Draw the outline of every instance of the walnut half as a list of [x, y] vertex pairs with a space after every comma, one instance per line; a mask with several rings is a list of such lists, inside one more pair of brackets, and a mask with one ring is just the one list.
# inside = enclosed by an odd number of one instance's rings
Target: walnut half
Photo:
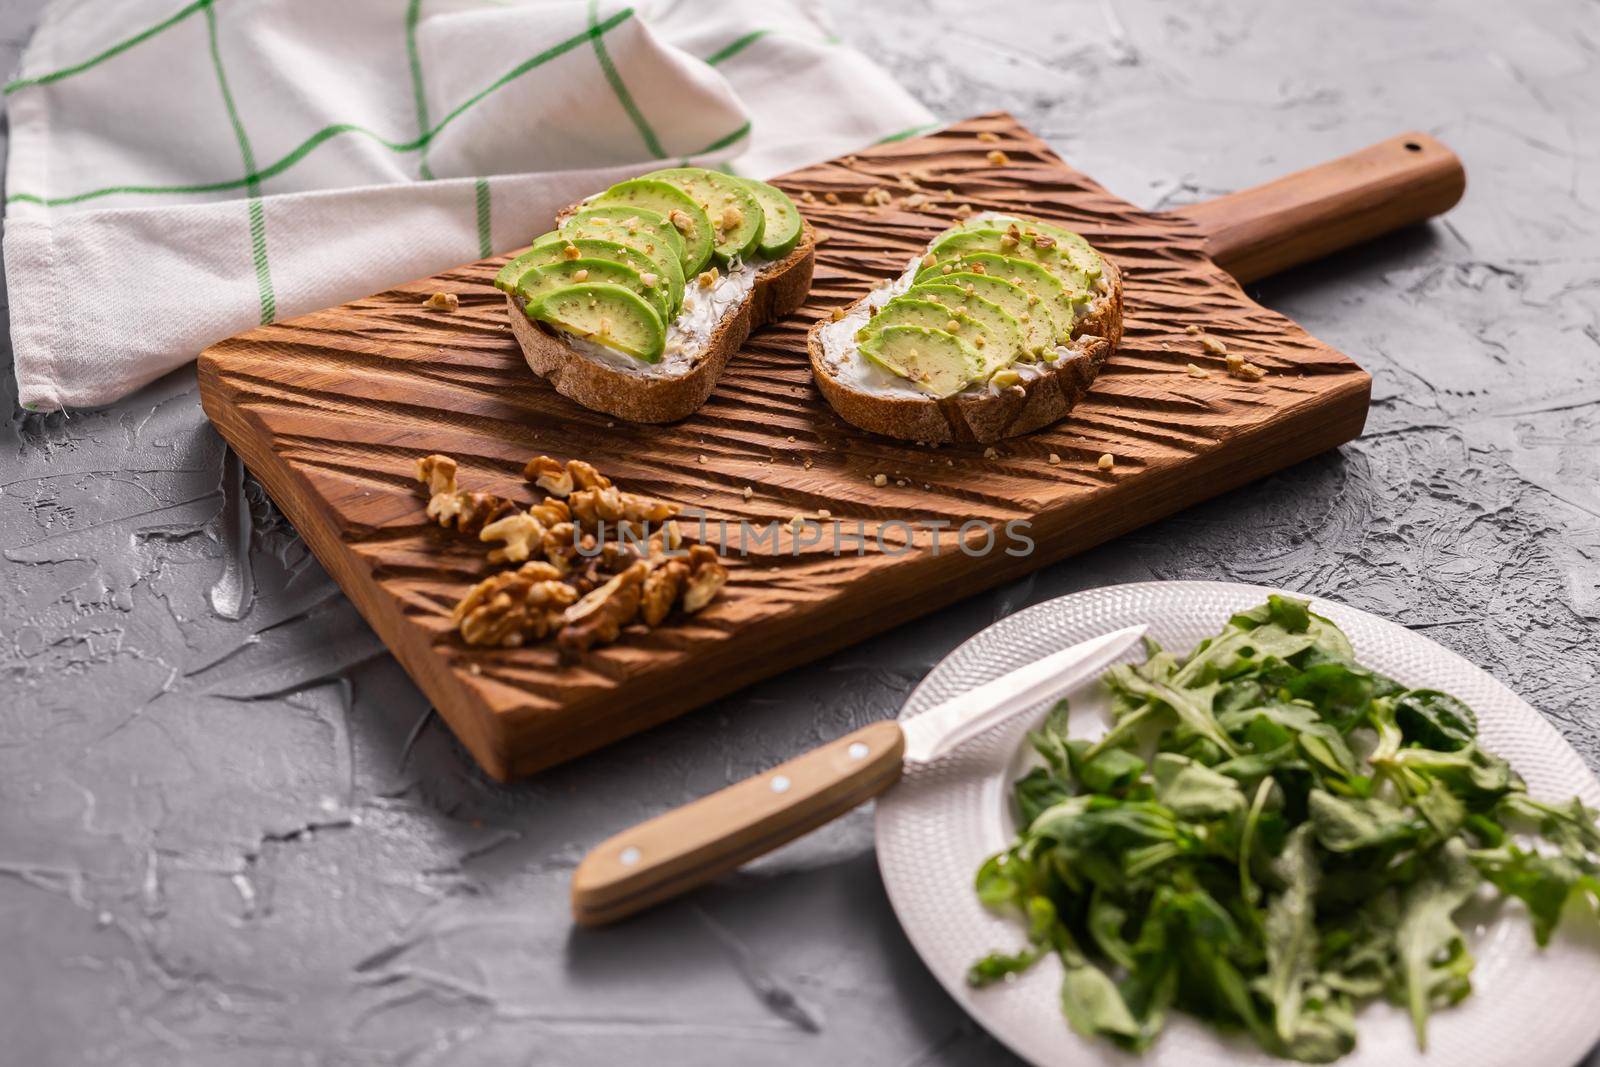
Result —
[[537, 640], [546, 637], [563, 623], [563, 611], [577, 600], [576, 590], [560, 580], [559, 572], [547, 562], [533, 561], [516, 570], [497, 573], [473, 586], [452, 613], [451, 622], [467, 644], [518, 647], [530, 638]]
[[524, 477], [553, 496], [565, 498], [576, 489], [609, 488], [613, 483], [589, 463], [581, 460], [569, 460], [564, 464], [548, 456], [539, 456], [530, 460], [524, 467]]
[[565, 503], [555, 498], [549, 498], [523, 512], [516, 512], [483, 527], [478, 538], [485, 542], [503, 542], [503, 547], [490, 550], [488, 557], [490, 563], [522, 563], [537, 552], [543, 552], [546, 538], [551, 529], [569, 519], [570, 513]]

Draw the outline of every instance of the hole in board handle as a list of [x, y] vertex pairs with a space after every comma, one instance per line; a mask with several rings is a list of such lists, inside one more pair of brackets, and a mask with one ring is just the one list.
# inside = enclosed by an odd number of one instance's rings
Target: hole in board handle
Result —
[[1414, 152], [1421, 152], [1423, 147], [1420, 143], [1413, 141], [1406, 141], [1404, 147], [1407, 151]]

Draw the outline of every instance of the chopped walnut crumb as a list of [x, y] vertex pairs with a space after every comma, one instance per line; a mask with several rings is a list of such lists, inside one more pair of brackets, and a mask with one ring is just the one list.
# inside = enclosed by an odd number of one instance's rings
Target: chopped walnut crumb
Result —
[[872, 481], [875, 487], [882, 487], [886, 485], [888, 480], [887, 475], [880, 473], [873, 475]]
[[991, 165], [998, 166], [1004, 166], [1010, 162], [1009, 157], [1001, 150], [995, 149], [987, 153], [986, 158]]
[[1249, 381], [1258, 381], [1266, 374], [1263, 369], [1251, 363], [1241, 356], [1236, 354], [1229, 354], [1227, 358], [1228, 372], [1234, 376]]
[[1105, 453], [1100, 456], [1097, 462], [1097, 467], [1103, 471], [1109, 471], [1113, 469], [1115, 461], [1113, 456], [1109, 453]]
[[699, 454], [697, 457], [697, 462], [701, 464], [707, 464], [707, 457], [703, 454]]
[[640, 282], [647, 288], [652, 288], [656, 286], [659, 280], [659, 276], [656, 273], [647, 271], [640, 274]]
[[668, 219], [679, 232], [686, 235], [693, 231], [693, 219], [685, 212], [680, 209], [673, 209], [669, 214]]
[[563, 247], [561, 254], [564, 259], [569, 260], [575, 260], [581, 257], [581, 250], [574, 244], [570, 243]]
[[752, 486], [746, 485], [742, 491], [742, 496], [744, 500], [748, 502], [752, 499], [754, 494]]
[[843, 307], [836, 307], [830, 310], [830, 316], [833, 321], [839, 321], [845, 318], [846, 313]]
[[954, 210], [954, 214], [958, 217], [965, 218], [973, 214], [974, 210], [970, 204], [963, 203], [957, 206]]
[[830, 509], [823, 508], [818, 510], [817, 514], [819, 518], [824, 519], [832, 518]]
[[698, 285], [702, 288], [710, 288], [717, 280], [719, 276], [719, 272], [716, 267], [712, 267], [698, 274], [697, 279]]
[[1197, 325], [1191, 324], [1185, 327], [1185, 332], [1191, 335], [1197, 335], [1201, 333], [1201, 328]]
[[736, 205], [729, 205], [724, 208], [720, 218], [721, 228], [726, 231], [734, 229], [742, 225], [744, 218], [743, 213]]
[[994, 143], [1000, 140], [999, 136], [995, 133], [991, 131], [982, 131], [977, 135], [977, 139], [982, 142], [990, 143]]
[[459, 298], [457, 294], [444, 292], [435, 292], [424, 301], [426, 307], [433, 310], [453, 312], [459, 309]]
[[1052, 466], [1060, 465], [1062, 461], [1061, 456], [1056, 453], [1052, 452], [1048, 454], [1047, 461]]
[[1209, 335], [1205, 335], [1200, 337], [1200, 342], [1202, 349], [1211, 354], [1221, 356], [1227, 354], [1227, 348], [1224, 342], [1216, 338]]
[[840, 199], [837, 193], [829, 190], [824, 197], [825, 201], [830, 204], [840, 204]]
[[801, 191], [800, 198], [803, 202], [810, 203], [814, 203], [816, 199], [815, 194], [809, 190]]
[[1190, 377], [1200, 379], [1209, 378], [1209, 372], [1206, 370], [1192, 363], [1188, 363], [1186, 367], [1187, 372]]
[[997, 458], [999, 454], [997, 449], [991, 446], [986, 448], [983, 454], [983, 458], [988, 459], [993, 459]]

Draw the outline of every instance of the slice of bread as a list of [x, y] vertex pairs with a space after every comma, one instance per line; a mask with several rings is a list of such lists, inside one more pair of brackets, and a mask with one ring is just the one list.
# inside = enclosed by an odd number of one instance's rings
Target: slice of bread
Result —
[[[1004, 390], [980, 385], [942, 399], [903, 391], [885, 392], [862, 388], [841, 373], [845, 368], [830, 361], [820, 334], [831, 322], [825, 316], [808, 333], [808, 352], [815, 381], [827, 401], [843, 419], [860, 428], [891, 437], [925, 443], [987, 443], [1024, 434], [1059, 421], [1082, 398], [1122, 337], [1122, 280], [1114, 262], [1102, 255], [1103, 271], [1086, 312], [1074, 322], [1069, 354], [1050, 364], [1035, 364], [1039, 372]], [[844, 310], [848, 314], [870, 298], [871, 293]]]
[[506, 296], [511, 326], [530, 368], [563, 395], [589, 408], [633, 422], [655, 423], [672, 422], [689, 416], [705, 402], [729, 361], [755, 329], [795, 311], [804, 301], [810, 289], [815, 259], [816, 234], [809, 224], [804, 224], [800, 240], [785, 257], [761, 266], [751, 290], [741, 303], [721, 318], [706, 343], [682, 373], [667, 375], [646, 373], [645, 365], [635, 369], [622, 360], [603, 362], [569, 345], [542, 324], [527, 317], [514, 294]]

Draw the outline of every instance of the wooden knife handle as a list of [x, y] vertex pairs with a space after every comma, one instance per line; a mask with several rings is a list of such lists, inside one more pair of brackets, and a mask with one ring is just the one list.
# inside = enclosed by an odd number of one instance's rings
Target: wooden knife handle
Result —
[[897, 722], [885, 721], [870, 725], [764, 772], [618, 834], [592, 850], [577, 867], [572, 880], [572, 912], [576, 923], [593, 926], [611, 922], [677, 895], [761, 855], [845, 813], [893, 785], [901, 776], [904, 736]]
[[1177, 209], [1174, 214], [1190, 219], [1206, 233], [1209, 257], [1241, 282], [1252, 281], [1443, 213], [1458, 202], [1466, 186], [1462, 163], [1450, 149], [1430, 136], [1415, 132], [1399, 135], [1346, 156], [1243, 191]]

